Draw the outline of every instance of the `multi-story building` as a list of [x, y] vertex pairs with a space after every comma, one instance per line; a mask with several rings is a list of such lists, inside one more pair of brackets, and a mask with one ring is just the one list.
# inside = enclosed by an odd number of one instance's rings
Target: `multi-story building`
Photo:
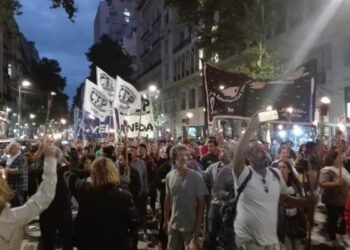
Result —
[[[190, 122], [191, 133], [204, 124], [203, 100], [201, 75], [199, 71], [201, 67], [199, 59], [201, 52], [194, 47], [195, 36], [188, 31], [185, 25], [181, 23], [175, 10], [167, 7], [162, 0], [139, 0], [137, 7], [137, 42], [138, 54], [137, 58], [138, 72], [138, 85], [140, 89], [145, 89], [151, 84], [155, 84], [160, 90], [160, 95], [156, 101], [158, 114], [162, 115], [164, 122], [162, 126], [164, 130], [168, 128], [177, 136], [182, 135], [183, 119], [188, 111], [194, 115]], [[313, 59], [317, 59], [317, 73], [316, 82], [317, 90], [316, 105], [318, 105], [320, 97], [325, 95], [329, 96], [332, 102], [330, 106], [329, 119], [330, 123], [337, 123], [337, 118], [346, 113], [349, 119], [350, 117], [350, 31], [347, 27], [350, 22], [350, 2], [338, 0], [331, 1], [321, 0], [286, 0], [278, 12], [281, 17], [273, 28], [269, 42], [275, 48], [275, 53], [283, 63], [282, 67], [292, 72], [298, 65]], [[224, 68], [229, 67], [235, 56], [218, 63], [218, 67]]]
[[166, 6], [163, 0], [140, 0], [137, 6], [137, 62], [138, 72], [137, 76], [138, 88], [142, 90], [146, 89], [151, 85], [156, 85], [160, 91], [160, 95], [156, 96], [152, 99], [155, 107], [156, 124], [161, 122], [162, 134], [169, 128], [173, 136], [178, 136], [182, 135], [183, 129], [183, 120], [190, 111], [194, 115], [187, 126], [194, 128], [190, 131], [198, 131], [198, 136], [200, 136], [204, 120], [203, 111], [203, 99], [200, 76], [198, 71], [200, 67], [199, 56], [198, 50], [194, 48], [195, 37], [180, 20], [178, 15], [174, 9]]
[[0, 94], [3, 104], [15, 110], [18, 110], [18, 86], [24, 79], [27, 74], [28, 74], [33, 63], [39, 61], [39, 54], [33, 42], [28, 41], [20, 31], [16, 22], [12, 14], [11, 18], [6, 19], [0, 26], [0, 68], [2, 69], [0, 77]]
[[105, 34], [111, 37], [115, 41], [119, 42], [123, 46], [125, 50], [132, 58], [133, 62], [132, 66], [135, 72], [137, 71], [136, 64], [136, 47], [135, 24], [135, 0], [106, 0], [100, 2], [96, 15], [94, 23], [94, 43], [99, 42], [102, 35]]

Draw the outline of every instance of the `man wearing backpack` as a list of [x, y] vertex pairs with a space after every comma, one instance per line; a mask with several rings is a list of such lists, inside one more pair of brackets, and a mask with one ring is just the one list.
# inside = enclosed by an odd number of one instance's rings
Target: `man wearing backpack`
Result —
[[219, 162], [214, 163], [209, 166], [203, 173], [204, 178], [211, 188], [211, 196], [209, 212], [208, 217], [208, 250], [215, 250], [217, 245], [217, 237], [219, 233], [221, 227], [221, 223], [222, 219], [220, 214], [221, 202], [226, 199], [229, 193], [234, 187], [232, 168], [230, 159], [233, 157], [233, 147], [230, 143], [226, 142], [225, 144], [219, 146], [219, 155], [218, 153]]
[[[279, 250], [280, 246], [278, 241], [277, 232], [278, 204], [280, 202], [290, 207], [298, 207], [311, 205], [314, 201], [308, 201], [304, 199], [288, 196], [287, 188], [279, 170], [270, 168], [271, 158], [269, 154], [262, 143], [257, 140], [250, 140], [252, 135], [259, 125], [257, 112], [251, 119], [245, 133], [241, 138], [238, 144], [235, 152], [233, 165], [235, 185], [238, 189], [242, 184], [246, 184], [237, 201], [236, 215], [234, 223], [235, 237], [235, 241], [236, 245], [239, 250]], [[245, 164], [246, 158], [250, 162], [250, 167]]]

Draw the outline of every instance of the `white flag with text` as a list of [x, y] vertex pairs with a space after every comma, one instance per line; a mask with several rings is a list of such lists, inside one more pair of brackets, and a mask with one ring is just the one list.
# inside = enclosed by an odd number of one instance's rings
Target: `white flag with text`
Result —
[[110, 112], [108, 102], [109, 100], [107, 96], [102, 89], [100, 89], [97, 85], [86, 79], [85, 83], [84, 96], [84, 101], [83, 108], [84, 110], [102, 121], [104, 121], [107, 116], [108, 116]]

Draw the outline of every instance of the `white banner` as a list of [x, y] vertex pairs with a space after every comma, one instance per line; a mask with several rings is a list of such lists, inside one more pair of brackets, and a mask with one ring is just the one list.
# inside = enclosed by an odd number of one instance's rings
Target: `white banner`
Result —
[[121, 120], [126, 120], [128, 125], [128, 137], [130, 138], [143, 137], [153, 138], [154, 136], [154, 126], [152, 114], [142, 114], [141, 116], [137, 115], [121, 116]]
[[109, 114], [110, 113], [108, 105], [108, 97], [104, 94], [102, 89], [98, 88], [98, 86], [87, 79], [86, 79], [85, 83], [84, 96], [84, 101], [83, 108], [84, 110], [102, 121], [106, 120], [105, 119]]
[[114, 79], [101, 69], [98, 67], [96, 67], [96, 71], [97, 85], [103, 92], [108, 98], [109, 102], [108, 103], [110, 115], [113, 115], [113, 104], [114, 102], [117, 85], [116, 80]]
[[128, 137], [130, 138], [143, 137], [153, 138], [155, 130], [154, 131], [154, 126], [153, 111], [150, 99], [147, 98], [142, 96], [142, 110], [138, 107], [138, 112], [136, 112], [131, 115], [121, 115], [120, 119], [122, 123], [122, 121], [126, 120], [128, 124]]
[[114, 107], [118, 109], [121, 114], [130, 114], [134, 112], [140, 107], [141, 107], [141, 95], [134, 86], [122, 79], [121, 77], [117, 76], [116, 82], [117, 84], [116, 93], [116, 97], [114, 100]]

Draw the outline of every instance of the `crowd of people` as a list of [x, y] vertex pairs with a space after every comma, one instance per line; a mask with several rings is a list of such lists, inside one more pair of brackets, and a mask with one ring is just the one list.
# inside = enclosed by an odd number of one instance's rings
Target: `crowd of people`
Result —
[[[272, 159], [268, 145], [252, 138], [259, 125], [257, 117], [253, 116], [239, 141], [225, 140], [221, 134], [216, 137], [209, 137], [202, 146], [190, 141], [181, 142], [171, 141], [159, 143], [146, 140], [129, 140], [116, 144], [91, 142], [87, 145], [77, 142], [64, 145], [57, 141], [49, 143], [38, 140], [28, 144], [24, 149], [15, 140], [3, 150], [0, 162], [0, 249], [20, 249], [24, 226], [40, 214], [40, 249], [51, 250], [59, 245], [63, 250], [70, 250], [76, 247], [80, 250], [115, 249], [137, 249], [141, 234], [143, 241], [148, 241], [148, 205], [154, 222], [158, 224], [158, 249], [180, 250], [185, 249], [206, 249], [210, 250], [225, 249], [279, 249], [296, 250], [303, 249], [307, 243], [308, 230], [314, 223], [312, 219], [318, 198], [325, 204], [328, 218], [326, 229], [330, 243], [345, 244], [346, 225], [350, 230], [350, 198], [347, 191], [350, 184], [348, 145], [345, 140], [322, 151], [318, 142], [306, 142], [296, 154], [289, 143], [281, 144], [278, 154]], [[73, 219], [72, 212], [76, 207], [78, 215]], [[227, 225], [232, 226], [231, 230], [226, 230]]]

